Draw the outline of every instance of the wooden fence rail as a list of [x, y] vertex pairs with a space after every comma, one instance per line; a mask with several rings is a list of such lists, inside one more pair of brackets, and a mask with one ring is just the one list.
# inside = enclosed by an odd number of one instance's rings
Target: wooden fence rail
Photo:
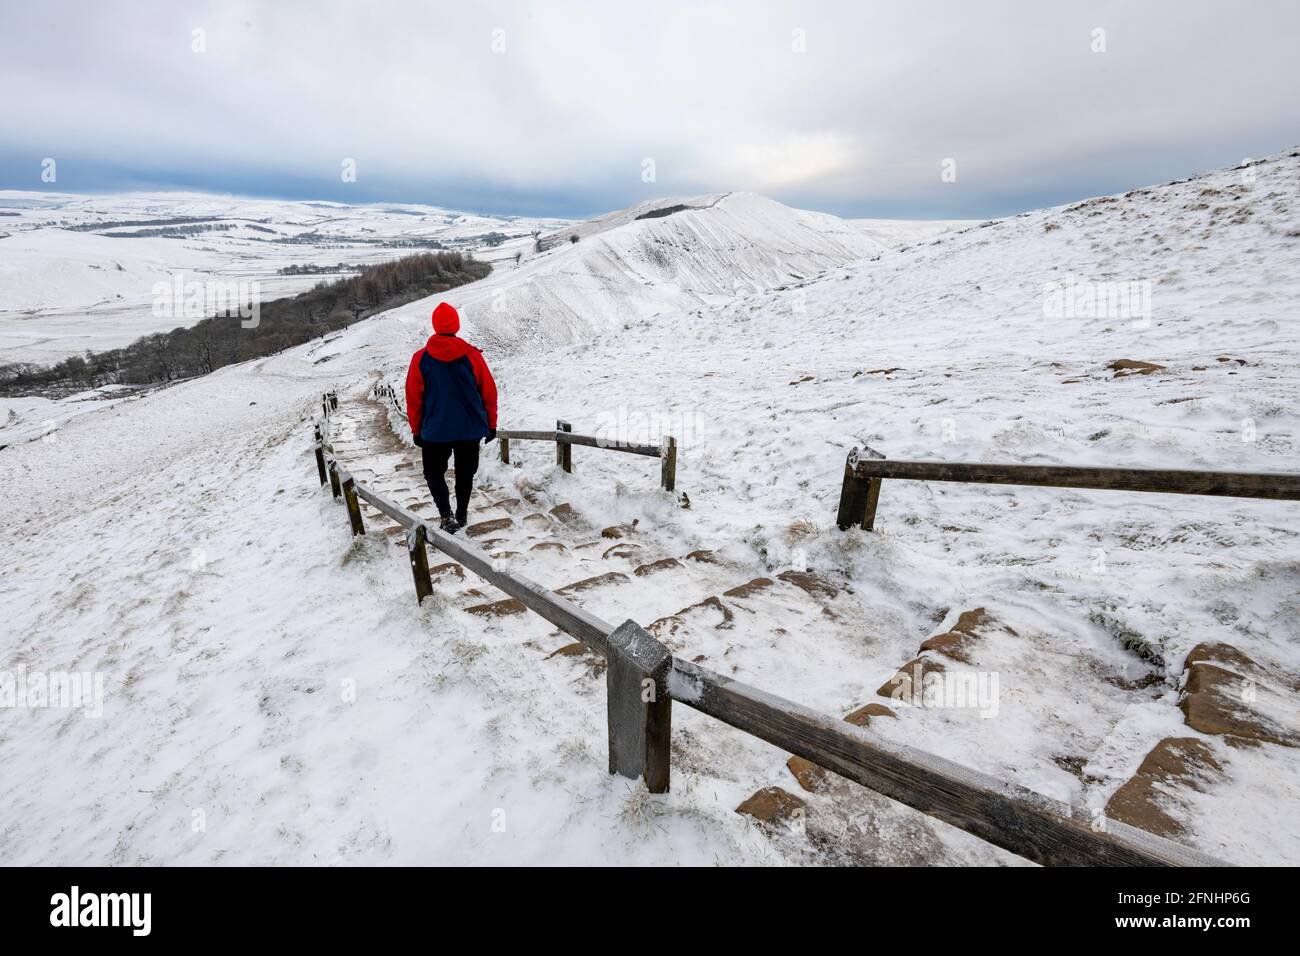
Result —
[[556, 463], [567, 473], [572, 473], [572, 446], [592, 447], [661, 459], [661, 487], [668, 491], [675, 491], [677, 451], [677, 438], [664, 435], [659, 445], [629, 442], [601, 437], [573, 433], [571, 423], [559, 419], [553, 431], [533, 430], [498, 430], [497, 435], [500, 446], [500, 460], [504, 463], [510, 463], [510, 441], [550, 441], [556, 443]]
[[854, 448], [848, 453], [836, 523], [842, 530], [857, 526], [872, 531], [883, 479], [972, 483], [1235, 497], [1277, 500], [1300, 500], [1300, 474], [1037, 465], [890, 460], [870, 447], [861, 450]]
[[1046, 865], [1116, 865], [1195, 866], [1222, 865], [1220, 860], [1115, 821], [1098, 820], [1039, 794], [918, 750], [875, 739], [865, 730], [733, 680], [675, 656], [649, 632], [630, 619], [616, 627], [522, 575], [499, 568], [488, 554], [467, 540], [454, 537], [359, 482], [333, 456], [326, 415], [320, 423], [313, 448], [338, 496], [344, 497], [353, 534], [364, 534], [358, 500], [365, 501], [404, 529], [418, 602], [432, 593], [425, 545], [450, 557], [606, 659], [607, 735], [610, 773], [644, 780], [650, 793], [670, 790], [672, 702], [676, 701], [1014, 853]]
[[[610, 450], [661, 459], [661, 487], [668, 491], [675, 491], [678, 440], [672, 436], [664, 436], [658, 445], [631, 442], [573, 433], [571, 423], [559, 419], [554, 430], [521, 430], [497, 429], [500, 462], [510, 465], [511, 441], [546, 441], [556, 443], [556, 463], [567, 473], [573, 473], [572, 446], [576, 445]], [[395, 410], [404, 415], [396, 391], [389, 385], [379, 383], [372, 387], [374, 395], [387, 401]]]

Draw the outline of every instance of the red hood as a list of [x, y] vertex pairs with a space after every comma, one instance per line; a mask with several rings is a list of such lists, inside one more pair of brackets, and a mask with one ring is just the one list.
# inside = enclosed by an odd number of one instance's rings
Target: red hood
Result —
[[463, 339], [449, 335], [435, 334], [428, 339], [425, 350], [431, 357], [439, 361], [446, 362], [454, 361], [470, 353], [478, 350]]

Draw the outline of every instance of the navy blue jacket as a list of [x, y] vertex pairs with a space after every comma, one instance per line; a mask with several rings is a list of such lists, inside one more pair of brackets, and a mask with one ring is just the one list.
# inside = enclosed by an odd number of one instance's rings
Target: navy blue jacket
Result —
[[413, 436], [432, 443], [483, 439], [497, 426], [497, 392], [494, 380], [479, 350], [455, 335], [435, 334], [428, 341], [425, 347], [412, 356], [405, 387], [408, 417]]

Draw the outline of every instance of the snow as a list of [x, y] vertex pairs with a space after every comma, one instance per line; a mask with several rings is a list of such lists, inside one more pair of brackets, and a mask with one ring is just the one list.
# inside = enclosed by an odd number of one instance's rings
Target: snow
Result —
[[[545, 428], [561, 417], [582, 433], [678, 434], [678, 483], [691, 508], [658, 491], [655, 462], [602, 449], [574, 448], [575, 474], [559, 472], [548, 444], [515, 443], [509, 468], [485, 453], [481, 481], [549, 504], [568, 502], [595, 527], [636, 523], [635, 541], [657, 557], [713, 548], [719, 558], [577, 598], [605, 620], [648, 623], [747, 580], [804, 564], [843, 589], [816, 600], [785, 583], [729, 603], [737, 623], [718, 630], [706, 609], [688, 612], [667, 639], [679, 655], [832, 716], [877, 701], [876, 689], [962, 611], [983, 606], [997, 619], [976, 645], [979, 669], [999, 674], [998, 716], [897, 704], [898, 719], [873, 718], [868, 732], [1079, 805], [1103, 804], [1162, 736], [1194, 736], [1175, 705], [1182, 658], [1200, 640], [1225, 640], [1270, 667], [1300, 671], [1296, 509], [1291, 503], [1043, 489], [886, 482], [874, 535], [832, 528], [845, 454], [867, 444], [890, 457], [1294, 471], [1300, 403], [1294, 306], [1300, 287], [1300, 161], [1291, 153], [1260, 162], [1249, 185], [1239, 169], [946, 233], [845, 223], [734, 193], [658, 219], [612, 216], [456, 295], [469, 339], [485, 346], [502, 393], [502, 427]], [[828, 795], [800, 792], [779, 751], [680, 705], [674, 711], [674, 791], [656, 798], [605, 772], [603, 687], [580, 658], [545, 658], [567, 640], [532, 615], [491, 620], [465, 614], [448, 588], [417, 609], [403, 552], [377, 532], [353, 542], [344, 513], [317, 485], [307, 437], [321, 390], [338, 387], [343, 409], [362, 409], [373, 381], [397, 383], [427, 330], [431, 299], [364, 322], [335, 337], [138, 398], [88, 402], [47, 437], [0, 449], [6, 575], [0, 585], [0, 667], [100, 669], [110, 676], [103, 720], [46, 710], [5, 715], [0, 852], [14, 863], [590, 863], [1021, 862], [970, 837], [847, 783]], [[1300, 862], [1297, 760], [1273, 747], [1224, 755], [1231, 782], [1191, 796], [1182, 817], [1197, 848], [1236, 862]], [[1047, 288], [1064, 280], [1152, 282], [1152, 320], [1047, 317]], [[809, 838], [765, 834], [732, 809], [757, 788], [776, 785], [809, 800]], [[576, 566], [630, 567], [630, 560], [536, 552], [508, 560], [547, 587], [577, 580]], [[339, 454], [360, 480], [399, 480], [392, 457], [358, 445]], [[1105, 367], [1119, 357], [1158, 362], [1166, 371], [1117, 378]], [[1139, 634], [1163, 669], [1123, 646]]]

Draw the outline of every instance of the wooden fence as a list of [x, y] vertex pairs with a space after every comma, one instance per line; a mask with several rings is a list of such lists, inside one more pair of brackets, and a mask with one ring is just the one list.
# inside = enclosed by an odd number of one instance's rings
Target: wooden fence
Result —
[[[500, 462], [510, 464], [511, 441], [547, 441], [556, 443], [556, 463], [567, 473], [573, 472], [572, 449], [574, 445], [606, 449], [661, 459], [660, 473], [661, 487], [668, 491], [675, 491], [678, 440], [672, 436], [663, 436], [659, 445], [644, 444], [573, 433], [571, 423], [557, 419], [555, 430], [497, 430]], [[373, 395], [386, 401], [404, 417], [405, 412], [392, 386], [381, 383], [374, 386]]]
[[855, 526], [872, 531], [883, 480], [888, 479], [973, 483], [1236, 497], [1278, 500], [1300, 500], [1300, 474], [1001, 464], [890, 460], [872, 448], [854, 448], [848, 453], [836, 522], [842, 531]]
[[880, 740], [862, 729], [675, 657], [652, 634], [630, 619], [615, 627], [524, 575], [500, 569], [477, 545], [446, 533], [361, 483], [334, 457], [329, 434], [329, 414], [338, 405], [326, 396], [313, 445], [321, 484], [329, 483], [334, 497], [343, 499], [353, 536], [366, 533], [359, 501], [365, 501], [403, 528], [418, 602], [433, 592], [426, 547], [440, 551], [606, 659], [608, 771], [644, 782], [652, 794], [670, 790], [672, 702], [687, 706], [1016, 854], [1044, 865], [1117, 865], [1200, 866], [1223, 865], [1218, 859], [1119, 822], [1095, 818], [1088, 812], [918, 750]]
[[677, 439], [672, 436], [664, 436], [659, 445], [641, 444], [572, 433], [571, 423], [558, 419], [554, 431], [497, 430], [500, 444], [500, 460], [504, 463], [510, 463], [510, 441], [552, 441], [556, 443], [556, 462], [567, 473], [572, 473], [572, 447], [576, 445], [599, 448], [660, 459], [661, 465], [660, 473], [661, 487], [668, 491], [675, 491], [677, 452]]

